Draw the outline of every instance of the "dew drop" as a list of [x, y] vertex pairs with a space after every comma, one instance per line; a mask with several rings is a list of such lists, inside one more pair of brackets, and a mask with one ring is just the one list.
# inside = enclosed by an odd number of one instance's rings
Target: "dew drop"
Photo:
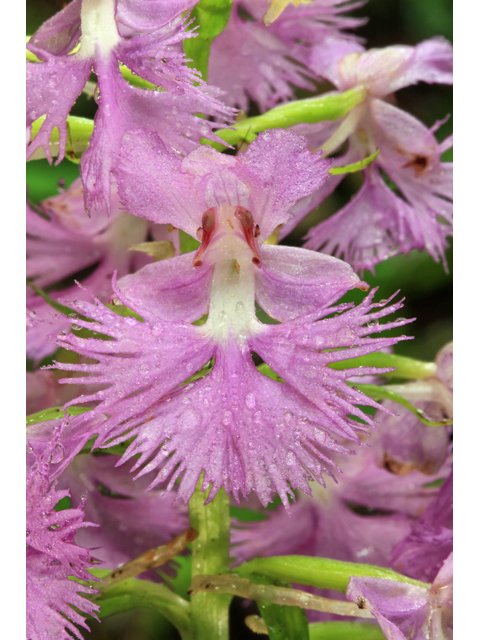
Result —
[[57, 464], [58, 463], [64, 458], [65, 454], [65, 450], [62, 444], [61, 443], [57, 443], [54, 448], [50, 456], [49, 462], [53, 464]]
[[254, 394], [252, 393], [251, 393], [247, 395], [245, 401], [246, 406], [250, 409], [254, 409], [256, 405], [256, 399]]

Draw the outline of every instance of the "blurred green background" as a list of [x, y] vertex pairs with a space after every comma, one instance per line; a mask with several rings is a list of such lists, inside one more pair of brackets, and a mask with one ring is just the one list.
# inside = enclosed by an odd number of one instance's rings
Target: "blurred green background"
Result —
[[[375, 275], [367, 273], [364, 277], [371, 285], [380, 287], [380, 297], [384, 299], [399, 289], [406, 300], [401, 316], [417, 319], [413, 324], [399, 330], [415, 336], [414, 340], [401, 343], [394, 349], [399, 353], [425, 359], [432, 359], [443, 344], [452, 339], [452, 252], [450, 248], [447, 253], [449, 272], [423, 252], [393, 258], [378, 266]], [[355, 16], [369, 16], [369, 22], [357, 31], [366, 40], [369, 47], [380, 47], [396, 44], [415, 44], [422, 40], [441, 35], [452, 41], [452, 2], [448, 0], [371, 0], [355, 12]], [[85, 637], [94, 640], [173, 640], [179, 636], [167, 621], [151, 610], [144, 609], [116, 615], [100, 623], [91, 622], [91, 634], [81, 630]], [[452, 112], [452, 90], [448, 87], [423, 84], [401, 90], [396, 94], [398, 106], [411, 113], [429, 126]], [[78, 167], [65, 159], [57, 168], [40, 159], [27, 164], [28, 197], [35, 203], [57, 192], [60, 179], [68, 186], [78, 175]], [[310, 226], [342, 206], [359, 187], [361, 178], [357, 175], [350, 175], [342, 183], [340, 189], [302, 223], [288, 239], [288, 244], [301, 245], [303, 237]], [[64, 0], [27, 0], [27, 34], [32, 34], [41, 23], [64, 6]], [[257, 612], [254, 604], [246, 606], [235, 598], [232, 605], [232, 639], [259, 638], [247, 630], [242, 621], [245, 616]], [[94, 100], [81, 96], [74, 107], [73, 114], [93, 117], [96, 107]], [[451, 133], [453, 122], [451, 117], [436, 134], [440, 140]], [[187, 561], [178, 578], [184, 590], [189, 581]], [[451, 151], [444, 155], [445, 160], [452, 160]], [[355, 293], [349, 299], [362, 295]]]

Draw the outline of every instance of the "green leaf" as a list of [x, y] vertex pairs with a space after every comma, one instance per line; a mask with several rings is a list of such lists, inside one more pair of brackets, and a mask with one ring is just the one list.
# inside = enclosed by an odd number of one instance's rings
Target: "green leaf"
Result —
[[228, 23], [232, 8], [232, 0], [201, 0], [192, 10], [190, 15], [195, 19], [193, 27], [198, 26], [196, 37], [187, 39], [183, 41], [184, 52], [191, 61], [187, 65], [201, 72], [203, 80], [207, 83], [208, 77], [208, 66], [211, 42], [221, 33]]
[[199, 241], [180, 229], [179, 231], [180, 247], [180, 254], [189, 253], [197, 250], [200, 245]]
[[327, 622], [313, 623], [309, 625], [309, 640], [385, 640], [385, 636], [379, 626], [368, 622], [350, 622]]
[[430, 426], [445, 426], [453, 424], [453, 420], [451, 419], [436, 420], [428, 418], [423, 410], [417, 408], [409, 401], [396, 392], [389, 389], [388, 385], [384, 386], [365, 384], [355, 384], [347, 382], [350, 386], [354, 386], [357, 390], [362, 392], [366, 395], [376, 400], [387, 399], [397, 403], [409, 410], [424, 424]]
[[374, 153], [360, 161], [341, 167], [334, 167], [329, 170], [329, 173], [333, 175], [339, 175], [356, 172], [361, 170], [370, 164], [378, 157], [380, 150], [378, 147]]
[[235, 506], [230, 506], [230, 516], [241, 522], [246, 522], [263, 521], [267, 519], [267, 516], [263, 513], [255, 511], [250, 509], [237, 507]]
[[117, 315], [124, 317], [133, 317], [140, 321], [140, 322], [144, 322], [144, 319], [137, 313], [125, 305], [105, 303], [105, 305], [110, 309]]
[[239, 566], [236, 571], [243, 574], [254, 573], [267, 576], [273, 579], [285, 580], [289, 582], [345, 592], [351, 576], [364, 577], [368, 576], [388, 579], [429, 588], [429, 584], [414, 580], [390, 569], [367, 564], [358, 564], [323, 558], [295, 555], [293, 556], [277, 556], [266, 558], [257, 558]]
[[41, 201], [59, 194], [59, 181], [62, 180], [65, 188], [69, 187], [75, 179], [79, 178], [79, 166], [69, 162], [62, 162], [58, 165], [49, 166], [46, 159], [42, 159], [35, 162], [26, 162], [26, 169], [27, 195], [29, 201], [38, 205]]
[[[60, 303], [49, 296], [45, 291], [29, 280], [27, 278], [26, 284], [31, 288], [49, 304], [53, 308], [61, 313], [66, 316], [68, 316], [74, 313], [77, 315], [74, 309]], [[79, 316], [83, 321], [88, 321], [89, 319], [83, 316]]]
[[32, 424], [63, 418], [65, 414], [71, 416], [76, 416], [91, 410], [91, 407], [70, 406], [65, 410], [60, 407], [52, 407], [27, 416], [26, 419], [26, 425], [28, 426]]
[[435, 376], [437, 369], [437, 365], [432, 362], [427, 362], [403, 356], [379, 352], [375, 352], [367, 355], [352, 359], [346, 359], [329, 365], [332, 369], [341, 370], [349, 368], [366, 367], [393, 368], [396, 370], [386, 373], [382, 373], [382, 376], [399, 378], [416, 379], [420, 380]]
[[284, 606], [258, 601], [258, 608], [267, 628], [270, 640], [290, 640], [294, 638], [297, 640], [309, 640], [309, 631], [308, 620], [305, 611], [296, 606]]
[[262, 374], [272, 379], [280, 382], [284, 382], [284, 380], [273, 371], [267, 363], [261, 363], [261, 364], [257, 366], [258, 371]]

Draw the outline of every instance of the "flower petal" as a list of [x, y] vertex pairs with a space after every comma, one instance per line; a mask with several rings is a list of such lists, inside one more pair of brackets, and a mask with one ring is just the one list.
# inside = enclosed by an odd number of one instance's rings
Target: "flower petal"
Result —
[[77, 43], [81, 35], [80, 31], [81, 19], [80, 14], [81, 10], [82, 0], [73, 0], [61, 10], [41, 25], [31, 38], [27, 44], [27, 48], [35, 53], [47, 52], [57, 56], [66, 55], [71, 52]]
[[291, 216], [289, 209], [302, 198], [317, 190], [329, 177], [328, 171], [332, 161], [323, 159], [320, 152], [311, 154], [306, 138], [289, 130], [275, 129], [261, 133], [257, 138], [239, 158], [235, 171], [240, 180], [248, 185], [251, 194], [249, 208], [256, 222], [260, 225], [261, 241], [265, 241], [278, 225], [287, 221]]
[[123, 277], [118, 283], [118, 290], [127, 298], [135, 303], [136, 308], [140, 310], [144, 309], [162, 320], [173, 322], [193, 322], [199, 319], [208, 312], [210, 291], [213, 269], [206, 265], [198, 269], [193, 269], [193, 252], [182, 255], [148, 265], [134, 274]]
[[261, 250], [263, 264], [261, 269], [257, 270], [255, 278], [256, 286], [256, 300], [266, 313], [280, 321], [289, 320], [327, 306], [339, 299], [349, 290], [355, 287], [360, 288], [369, 286], [361, 282], [348, 264], [326, 255], [294, 247], [264, 245]]
[[47, 54], [43, 63], [27, 62], [27, 126], [29, 134], [32, 123], [43, 115], [47, 115], [34, 139], [28, 142], [27, 159], [31, 157], [37, 149], [43, 147], [47, 159], [52, 163], [52, 156], [50, 148], [50, 139], [54, 128], [58, 128], [59, 136], [58, 157], [56, 165], [62, 160], [65, 154], [68, 134], [66, 121], [72, 107], [78, 96], [82, 91], [90, 75], [91, 61], [87, 59], [79, 59], [77, 54], [57, 57]]
[[126, 36], [136, 33], [149, 32], [163, 26], [178, 17], [182, 12], [190, 10], [196, 3], [196, 0], [148, 0], [148, 2], [140, 2], [137, 0], [117, 0], [116, 19], [119, 24], [119, 32], [122, 36]]
[[85, 517], [100, 526], [81, 529], [76, 536], [77, 543], [86, 548], [95, 548], [96, 557], [102, 560], [105, 568], [115, 569], [120, 565], [137, 557], [149, 549], [165, 544], [188, 527], [188, 514], [186, 508], [179, 505], [173, 506], [175, 494], [163, 495], [161, 491], [144, 492], [151, 480], [148, 476], [133, 483], [130, 471], [131, 463], [117, 467], [118, 456], [106, 455], [97, 457], [83, 455], [76, 458], [64, 473], [59, 481], [60, 486], [68, 486], [73, 500], [77, 502], [87, 491], [87, 498], [85, 502]]
[[291, 388], [260, 374], [253, 364], [250, 353], [240, 350], [236, 343], [232, 342], [216, 349], [214, 370], [204, 378], [178, 389], [166, 403], [159, 404], [154, 410], [154, 417], [135, 430], [136, 438], [125, 454], [124, 460], [141, 453], [136, 468], [145, 462], [161, 447], [159, 451], [142, 470], [139, 475], [161, 468], [152, 486], [169, 478], [169, 489], [179, 475], [183, 474], [177, 494], [187, 501], [193, 493], [201, 471], [205, 471], [204, 484], [212, 483], [209, 501], [223, 485], [238, 501], [239, 493], [246, 497], [253, 490], [265, 506], [272, 498], [272, 491], [277, 491], [286, 507], [293, 486], [309, 492], [307, 479], [314, 475], [321, 481], [322, 472], [328, 472], [328, 451], [346, 452], [315, 423], [315, 409]]
[[342, 257], [353, 266], [355, 271], [374, 270], [375, 265], [399, 253], [407, 253], [413, 248], [423, 248], [423, 238], [419, 231], [415, 212], [406, 202], [395, 195], [385, 184], [374, 169], [364, 171], [364, 183], [358, 192], [347, 205], [308, 232], [305, 247], [312, 249], [319, 249], [338, 258]]
[[385, 634], [387, 640], [423, 640], [429, 637], [428, 628], [430, 613], [430, 595], [428, 590], [422, 587], [406, 583], [397, 582], [393, 580], [377, 578], [362, 578], [352, 577], [346, 591], [347, 599], [361, 605], [372, 612]]

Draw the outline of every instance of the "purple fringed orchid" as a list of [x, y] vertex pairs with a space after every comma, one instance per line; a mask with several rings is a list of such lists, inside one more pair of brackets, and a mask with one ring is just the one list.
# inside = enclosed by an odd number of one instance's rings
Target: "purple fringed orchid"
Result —
[[376, 618], [387, 640], [452, 640], [453, 636], [453, 551], [444, 562], [431, 585], [417, 585], [386, 579], [365, 577], [367, 578], [352, 577], [347, 588], [347, 599], [357, 603], [360, 608], [368, 609]]
[[[52, 161], [49, 143], [52, 131], [56, 126], [59, 132], [58, 163], [64, 157], [68, 138], [67, 117], [76, 99], [83, 89], [93, 69], [98, 79], [95, 97], [99, 106], [89, 147], [82, 156], [81, 167], [86, 211], [97, 214], [110, 209], [110, 189], [122, 137], [126, 131], [141, 127], [157, 132], [168, 146], [180, 153], [187, 153], [196, 147], [201, 137], [218, 139], [211, 131], [215, 124], [193, 115], [200, 112], [223, 120], [234, 113], [216, 98], [222, 93], [218, 89], [206, 86], [196, 71], [187, 67], [181, 44], [183, 40], [196, 34], [186, 31], [188, 24], [182, 14], [196, 3], [192, 0], [177, 1], [162, 0], [146, 3], [141, 0], [74, 0], [42, 25], [32, 37], [27, 46], [41, 62], [27, 62], [27, 128], [30, 133], [32, 122], [46, 115], [36, 136], [28, 145], [28, 158], [32, 157], [36, 150], [42, 147], [48, 160]], [[152, 84], [152, 90], [137, 88], [124, 79], [119, 68], [119, 61], [134, 73]]]
[[[93, 526], [79, 528], [75, 535], [75, 543], [86, 549], [94, 549], [96, 558], [101, 561], [104, 568], [114, 569], [140, 555], [150, 548], [165, 544], [188, 527], [188, 510], [181, 505], [173, 505], [175, 493], [164, 496], [161, 489], [145, 494], [145, 489], [152, 479], [153, 473], [132, 484], [129, 472], [131, 464], [120, 467], [114, 467], [118, 457], [113, 455], [94, 456], [86, 454], [78, 455], [89, 436], [71, 429], [68, 418], [27, 425], [27, 474], [31, 474], [39, 458], [49, 459], [49, 474], [51, 478], [58, 478], [59, 499], [67, 495], [75, 502], [80, 502], [83, 514]], [[36, 373], [51, 373], [46, 370]], [[155, 578], [157, 574], [153, 572], [151, 577]]]
[[[379, 326], [379, 319], [400, 309], [401, 302], [389, 305], [390, 300], [373, 303], [373, 291], [356, 308], [351, 304], [331, 305], [352, 287], [366, 288], [347, 264], [331, 257], [301, 249], [264, 244], [277, 226], [288, 219], [291, 205], [323, 184], [329, 163], [309, 151], [304, 138], [292, 132], [278, 130], [262, 133], [242, 156], [226, 156], [204, 146], [182, 159], [168, 151], [156, 135], [142, 131], [126, 135], [118, 175], [120, 194], [129, 211], [161, 223], [168, 221], [202, 240], [198, 251], [153, 264], [113, 284], [116, 298], [144, 318], [121, 318], [102, 304], [78, 301], [76, 308], [95, 323], [75, 322], [110, 336], [113, 340], [83, 339], [73, 335], [59, 336], [56, 344], [96, 360], [97, 364], [56, 364], [56, 368], [93, 374], [96, 382], [110, 387], [79, 400], [100, 402], [91, 413], [74, 419], [71, 426], [88, 430], [91, 418], [104, 413], [96, 446], [135, 438], [119, 462], [139, 456], [131, 470], [140, 470], [137, 476], [159, 470], [150, 487], [169, 479], [168, 490], [182, 474], [178, 495], [186, 501], [192, 494], [203, 470], [205, 488], [211, 483], [210, 501], [222, 486], [236, 498], [255, 491], [264, 505], [276, 490], [285, 506], [294, 487], [310, 494], [309, 479], [331, 474], [329, 452], [349, 452], [335, 438], [359, 442], [358, 432], [364, 433], [373, 420], [354, 405], [380, 406], [346, 383], [348, 377], [383, 372], [372, 367], [339, 371], [329, 368], [331, 363], [369, 353], [396, 343], [400, 338], [366, 337], [406, 323], [405, 318]], [[285, 381], [279, 382], [259, 372], [251, 358], [254, 351]], [[255, 302], [277, 323], [263, 325], [256, 317]], [[136, 166], [143, 166], [145, 181], [139, 186], [135, 177]], [[195, 324], [208, 314], [205, 324]]]
[[[26, 274], [37, 286], [46, 289], [72, 278], [88, 268], [91, 272], [82, 279], [83, 284], [103, 301], [107, 301], [111, 294], [111, 279], [115, 270], [120, 277], [136, 270], [150, 261], [142, 254], [129, 250], [132, 246], [145, 241], [149, 232], [159, 237], [159, 233], [174, 236], [166, 230], [150, 224], [146, 221], [122, 211], [117, 193], [113, 188], [111, 214], [109, 218], [105, 212], [91, 220], [85, 213], [82, 184], [79, 178], [65, 192], [41, 202], [38, 213], [27, 204], [26, 230], [27, 234], [26, 247], [27, 251]], [[44, 299], [27, 287], [27, 307], [35, 316], [27, 331], [27, 357], [38, 360], [52, 353], [56, 346], [46, 338], [50, 334], [69, 330], [70, 326], [64, 319], [55, 315], [53, 310]], [[69, 301], [84, 294], [73, 284], [50, 292], [52, 299], [63, 300], [68, 305]]]
[[[362, 562], [383, 566], [391, 566], [393, 547], [403, 542], [412, 522], [417, 520], [437, 500], [438, 488], [424, 486], [433, 480], [416, 469], [408, 475], [397, 475], [383, 465], [378, 464], [374, 455], [374, 447], [367, 446], [382, 436], [383, 424], [379, 423], [377, 432], [370, 436], [366, 445], [355, 447], [355, 455], [344, 459], [337, 455], [333, 460], [343, 467], [335, 482], [328, 480], [326, 487], [312, 485], [313, 493], [312, 497], [302, 496], [291, 506], [292, 516], [291, 520], [281, 509], [271, 513], [267, 521], [240, 525], [233, 532], [232, 541], [236, 545], [235, 554], [238, 562], [249, 560], [257, 555], [264, 556], [297, 554], [327, 557], [352, 562]], [[446, 463], [432, 479], [439, 480], [449, 470]]]
[[59, 479], [59, 485], [68, 488], [74, 501], [79, 500], [86, 491], [87, 497], [84, 506], [85, 516], [99, 526], [79, 530], [76, 537], [76, 542], [84, 547], [94, 549], [96, 557], [103, 561], [103, 567], [113, 569], [137, 557], [151, 548], [165, 544], [188, 527], [188, 510], [181, 505], [173, 505], [175, 494], [162, 495], [161, 491], [144, 492], [153, 474], [133, 483], [129, 473], [131, 464], [120, 467], [114, 466], [119, 457], [111, 455], [94, 456], [89, 454], [76, 457]]
[[453, 471], [451, 471], [438, 492], [437, 496], [429, 505], [420, 519], [412, 525], [411, 531], [406, 538], [398, 543], [393, 551], [393, 565], [400, 571], [416, 579], [428, 581], [432, 581], [445, 559], [453, 550]]
[[[452, 146], [451, 136], [439, 144], [434, 134], [441, 122], [429, 129], [415, 118], [394, 105], [392, 95], [397, 90], [420, 82], [452, 84], [452, 48], [450, 42], [435, 37], [416, 46], [395, 46], [365, 51], [358, 45], [339, 46], [334, 40], [329, 56], [320, 48], [317, 58], [312, 55], [311, 66], [330, 81], [340, 91], [356, 88], [367, 90], [366, 98], [340, 121], [297, 126], [296, 130], [309, 136], [310, 145], [329, 154], [339, 149], [348, 139], [348, 151], [333, 161], [338, 166], [359, 161], [379, 150], [379, 155], [363, 172], [363, 186], [347, 205], [308, 232], [306, 246], [343, 258], [359, 271], [366, 269], [374, 271], [375, 265], [396, 254], [425, 249], [436, 261], [445, 259], [446, 237], [452, 234], [452, 163], [441, 161], [441, 154]], [[296, 206], [293, 219], [283, 228], [279, 237], [285, 237], [305, 215], [332, 193], [344, 176], [338, 175], [331, 180], [315, 194]], [[391, 182], [387, 185], [384, 176]]]
[[[291, 507], [291, 518], [282, 510], [276, 509], [264, 522], [237, 523], [232, 532], [233, 553], [238, 564], [258, 556], [299, 555], [330, 558], [343, 561], [392, 567], [392, 551], [404, 544], [409, 545], [409, 534], [405, 535], [411, 526], [420, 526], [419, 518], [438, 498], [437, 488], [425, 486], [426, 482], [433, 480], [416, 470], [405, 476], [396, 475], [376, 463], [371, 446], [354, 447], [356, 455], [342, 460], [339, 455], [333, 459], [342, 466], [342, 473], [338, 475], [336, 483], [329, 479], [325, 488], [316, 484], [312, 485], [312, 497], [301, 495]], [[339, 598], [338, 593], [326, 590], [308, 589], [314, 593], [326, 597]], [[308, 617], [311, 621], [332, 619], [330, 615], [310, 612]], [[439, 479], [449, 470], [446, 464], [434, 478]], [[374, 440], [381, 434], [382, 426], [378, 425], [378, 433], [373, 434], [367, 442]]]
[[345, 29], [351, 29], [363, 24], [365, 20], [343, 16], [344, 12], [359, 7], [363, 2], [348, 3], [343, 0], [317, 0], [298, 6], [289, 5], [275, 21], [267, 26], [263, 19], [268, 5], [257, 0], [234, 0], [229, 24], [212, 43], [209, 61], [209, 81], [226, 91], [225, 102], [248, 112], [249, 100], [255, 101], [263, 113], [280, 101], [286, 101], [294, 97], [294, 87], [315, 90], [314, 79], [317, 75], [307, 68], [313, 44], [321, 48], [323, 42], [332, 37], [341, 42], [355, 41], [355, 37], [341, 33]]
[[55, 488], [55, 474], [50, 467], [49, 460], [56, 462], [58, 438], [52, 437], [42, 456], [37, 458], [27, 477], [27, 551], [27, 639], [34, 640], [69, 639], [73, 636], [81, 640], [81, 635], [75, 625], [80, 625], [88, 629], [81, 612], [96, 617], [99, 607], [85, 598], [84, 594], [92, 594], [97, 592], [71, 579], [92, 580], [87, 568], [97, 561], [88, 550], [74, 543], [75, 534], [80, 530], [93, 524], [84, 521], [84, 500], [75, 508], [55, 511], [55, 505], [70, 494], [65, 490], [60, 491]]
[[[451, 449], [450, 435], [452, 430], [452, 426], [429, 426], [424, 424], [410, 411], [391, 401], [385, 401], [383, 406], [391, 412], [378, 414], [379, 429], [372, 441], [373, 452], [378, 464], [382, 464], [393, 473], [402, 475], [409, 474], [414, 468], [426, 474], [436, 474], [445, 463]], [[431, 420], [453, 419], [453, 378], [452, 371], [453, 343], [449, 343], [437, 354], [436, 361], [437, 368], [435, 376], [400, 385], [390, 385], [389, 389], [398, 393], [413, 404]]]

